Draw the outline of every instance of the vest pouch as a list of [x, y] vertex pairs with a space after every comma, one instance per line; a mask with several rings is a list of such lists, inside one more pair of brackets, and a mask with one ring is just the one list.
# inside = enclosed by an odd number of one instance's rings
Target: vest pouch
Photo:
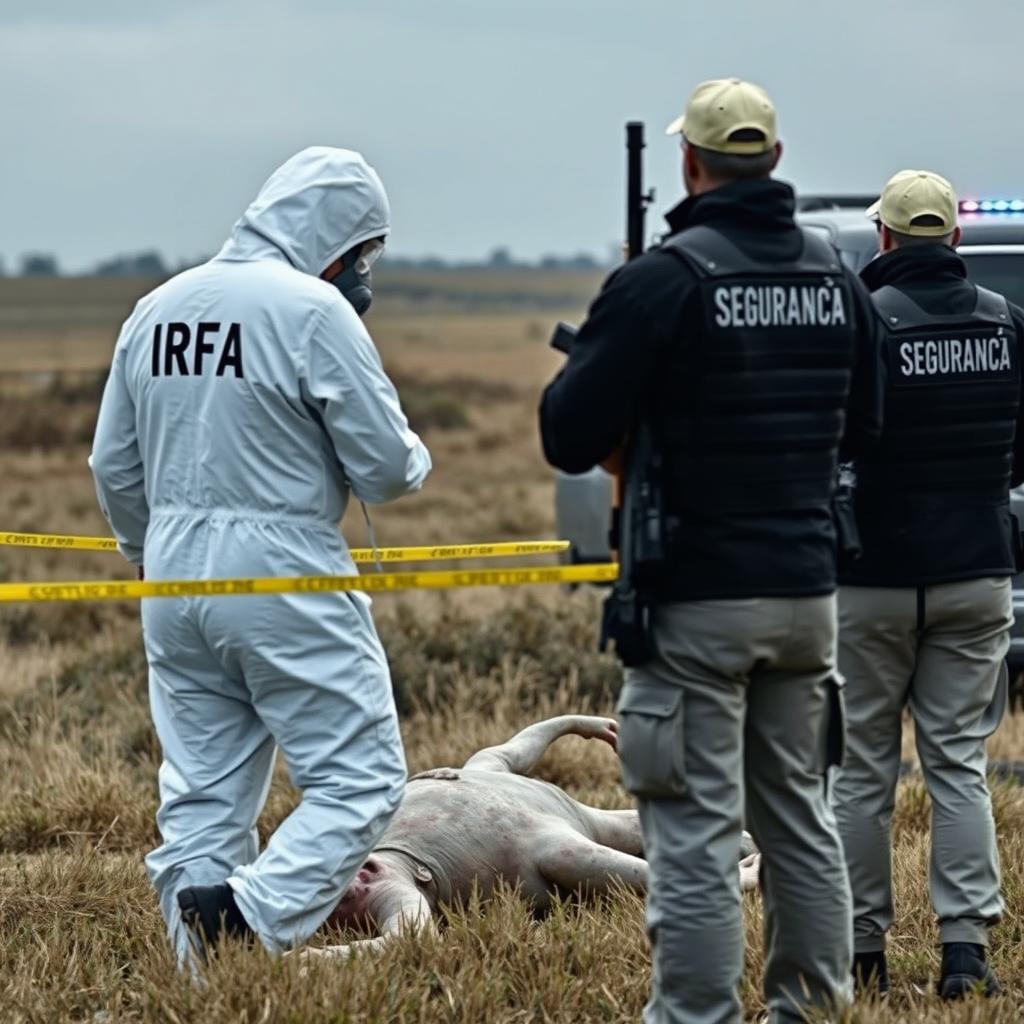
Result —
[[641, 666], [655, 656], [655, 647], [651, 621], [649, 600], [626, 581], [620, 579], [615, 582], [603, 605], [599, 649], [603, 653], [612, 643], [616, 655], [626, 668]]
[[862, 555], [862, 548], [855, 510], [853, 488], [839, 487], [831, 500], [831, 510], [836, 534], [837, 548], [837, 569], [840, 574], [847, 572]]
[[647, 677], [627, 678], [616, 706], [619, 728], [619, 750], [624, 787], [634, 796], [645, 799], [679, 798], [686, 795], [684, 733], [684, 705], [682, 688]]

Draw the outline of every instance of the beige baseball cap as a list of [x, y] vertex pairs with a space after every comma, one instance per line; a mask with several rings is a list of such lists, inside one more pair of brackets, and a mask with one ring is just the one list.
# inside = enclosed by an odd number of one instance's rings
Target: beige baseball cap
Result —
[[894, 175], [886, 184], [879, 199], [866, 212], [867, 217], [878, 220], [892, 230], [907, 235], [923, 237], [940, 237], [951, 233], [957, 226], [958, 203], [956, 194], [950, 182], [940, 175], [925, 170], [903, 170]]
[[[683, 114], [667, 126], [666, 135], [683, 134], [687, 141], [697, 146], [718, 152], [740, 155], [754, 155], [766, 152], [773, 148], [777, 140], [776, 113], [770, 98], [760, 86], [734, 78], [702, 82], [692, 94]], [[733, 139], [734, 134], [741, 131], [746, 135], [752, 132], [760, 133], [761, 138]]]

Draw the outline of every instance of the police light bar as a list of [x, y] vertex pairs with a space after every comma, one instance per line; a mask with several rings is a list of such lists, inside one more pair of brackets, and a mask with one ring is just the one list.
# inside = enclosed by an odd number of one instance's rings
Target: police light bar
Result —
[[959, 201], [959, 212], [964, 213], [1024, 213], [1024, 199], [986, 198], [984, 199], [964, 199]]

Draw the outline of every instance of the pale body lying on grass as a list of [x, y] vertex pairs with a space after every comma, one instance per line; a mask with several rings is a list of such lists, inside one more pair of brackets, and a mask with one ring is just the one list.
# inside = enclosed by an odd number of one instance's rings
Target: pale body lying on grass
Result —
[[[305, 957], [344, 957], [355, 951], [377, 948], [398, 932], [434, 930], [434, 917], [444, 905], [468, 900], [474, 890], [487, 897], [500, 882], [515, 885], [540, 913], [548, 908], [553, 894], [604, 892], [617, 883], [645, 893], [648, 877], [638, 816], [635, 810], [603, 810], [580, 804], [552, 783], [525, 777], [554, 741], [565, 734], [600, 739], [616, 748], [617, 722], [603, 717], [564, 715], [529, 726], [504, 744], [474, 753], [461, 769], [438, 768], [412, 776], [402, 802], [382, 838], [345, 893], [326, 924], [377, 930], [377, 936], [348, 944], [302, 950]], [[759, 858], [745, 836], [745, 855], [738, 866], [741, 890], [756, 888]]]

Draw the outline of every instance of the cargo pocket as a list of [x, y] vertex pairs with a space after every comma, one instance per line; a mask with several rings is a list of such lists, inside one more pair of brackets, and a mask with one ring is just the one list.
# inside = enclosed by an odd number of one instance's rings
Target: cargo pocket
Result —
[[683, 692], [681, 688], [668, 684], [632, 681], [624, 684], [616, 708], [619, 722], [619, 751], [625, 789], [635, 796], [648, 799], [681, 797], [686, 794], [683, 721]]
[[982, 717], [981, 724], [981, 736], [989, 737], [995, 732], [1001, 723], [1005, 714], [1009, 700], [1009, 670], [1005, 659], [1000, 662], [996, 685], [992, 698]]
[[826, 682], [826, 707], [823, 731], [821, 758], [821, 769], [823, 774], [831, 768], [840, 767], [845, 759], [846, 745], [845, 678], [837, 672]]

